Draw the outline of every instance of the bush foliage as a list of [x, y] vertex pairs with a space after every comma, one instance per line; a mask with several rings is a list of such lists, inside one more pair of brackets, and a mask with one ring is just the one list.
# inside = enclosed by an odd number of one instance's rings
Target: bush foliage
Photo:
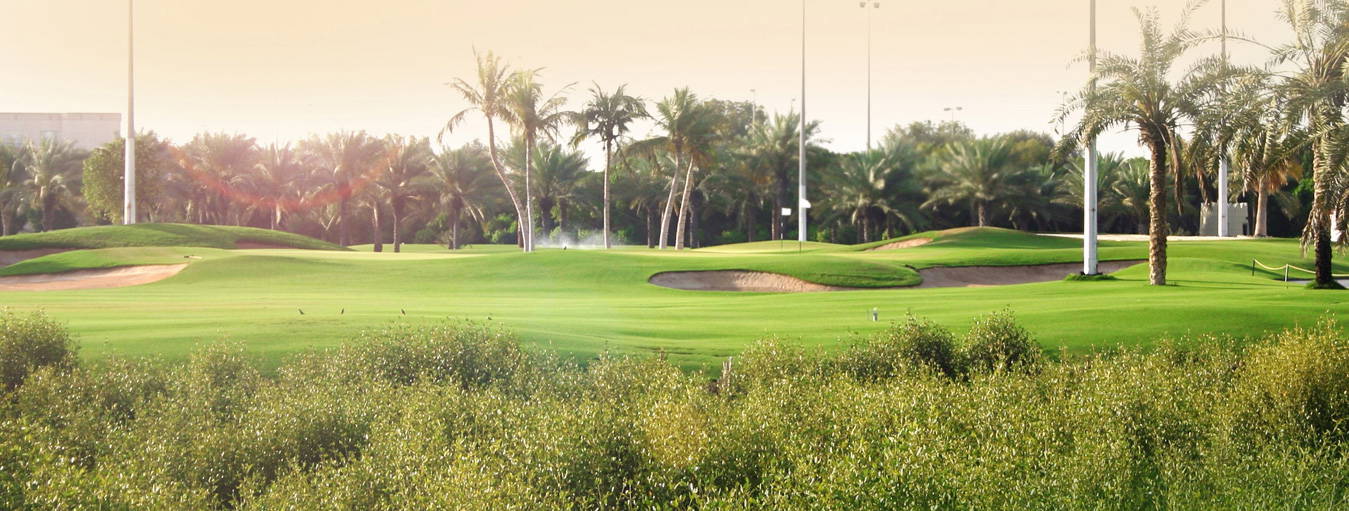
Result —
[[[67, 354], [57, 363], [29, 363], [25, 378], [0, 398], [0, 509], [587, 509], [602, 508], [799, 509], [976, 509], [1345, 508], [1349, 497], [1349, 341], [1335, 322], [1280, 333], [1246, 347], [1212, 338], [1168, 343], [1149, 351], [1130, 350], [1050, 361], [1007, 311], [980, 318], [963, 338], [915, 317], [837, 354], [815, 353], [781, 340], [767, 340], [738, 356], [716, 386], [659, 358], [600, 358], [583, 365], [522, 348], [509, 333], [477, 324], [395, 327], [362, 335], [346, 347], [296, 356], [270, 377], [259, 372], [238, 344], [211, 344], [178, 368], [155, 362], [116, 360], [80, 367]], [[7, 334], [29, 324], [38, 341], [18, 343], [17, 353], [36, 361], [52, 338], [69, 345], [44, 319], [4, 315]]]

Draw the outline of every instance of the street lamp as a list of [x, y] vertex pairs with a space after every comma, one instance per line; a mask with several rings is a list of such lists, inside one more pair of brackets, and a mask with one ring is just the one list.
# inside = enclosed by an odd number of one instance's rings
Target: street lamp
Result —
[[963, 111], [963, 107], [956, 106], [958, 107], [945, 107], [942, 111], [950, 113], [950, 119], [953, 124], [956, 118], [956, 113], [962, 111]]
[[136, 202], [135, 136], [134, 107], [134, 0], [128, 0], [128, 82], [127, 131], [125, 136], [124, 151], [124, 212], [123, 223], [127, 225], [135, 224], [137, 219]]
[[[1227, 202], [1228, 198], [1228, 176], [1230, 168], [1230, 163], [1228, 153], [1228, 144], [1224, 143], [1221, 148], [1222, 154], [1220, 160], [1218, 182], [1218, 197], [1215, 205], [1217, 210], [1217, 237], [1229, 237]], [[1222, 0], [1221, 5], [1221, 49], [1224, 66], [1226, 65], [1228, 57], [1227, 49], [1226, 0]]]
[[804, 242], [806, 226], [806, 212], [804, 208], [806, 201], [806, 162], [805, 158], [806, 102], [806, 26], [807, 20], [806, 15], [807, 1], [801, 0], [801, 69], [800, 82], [801, 92], [800, 96], [801, 102], [801, 108], [799, 121], [798, 188], [798, 242]]
[[880, 1], [873, 1], [869, 2], [864, 0], [859, 3], [859, 7], [863, 9], [867, 12], [867, 48], [866, 59], [867, 63], [866, 70], [867, 91], [866, 122], [866, 146], [869, 153], [872, 148], [872, 140], [871, 129], [872, 125], [871, 114], [871, 58], [872, 50], [871, 35], [872, 31], [871, 12], [880, 7]]
[[[1096, 138], [1092, 137], [1088, 145], [1083, 183], [1084, 187], [1083, 266], [1083, 275], [1094, 275], [1098, 273], [1097, 256], [1097, 219], [1098, 209], [1097, 171], [1098, 159]], [[1090, 29], [1089, 64], [1091, 76], [1089, 101], [1095, 90], [1096, 48], [1096, 0], [1090, 0]]]

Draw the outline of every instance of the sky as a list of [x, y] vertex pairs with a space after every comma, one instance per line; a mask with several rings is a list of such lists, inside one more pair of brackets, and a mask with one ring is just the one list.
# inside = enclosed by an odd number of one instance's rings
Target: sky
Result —
[[[548, 92], [565, 88], [572, 108], [580, 107], [594, 82], [607, 89], [626, 83], [630, 92], [653, 102], [686, 85], [703, 97], [756, 101], [771, 113], [800, 107], [802, 49], [802, 2], [798, 0], [383, 0], [135, 0], [136, 124], [180, 143], [203, 131], [247, 133], [262, 143], [295, 141], [314, 134], [346, 129], [436, 137], [448, 117], [469, 106], [445, 84], [454, 78], [472, 78], [475, 50], [496, 52], [517, 68], [540, 68]], [[806, 108], [808, 117], [821, 121], [824, 145], [838, 152], [866, 147], [868, 14], [870, 18], [872, 139], [877, 141], [890, 126], [925, 120], [960, 120], [982, 135], [1022, 128], [1054, 132], [1053, 114], [1065, 91], [1081, 89], [1088, 74], [1086, 63], [1073, 62], [1088, 49], [1089, 0], [879, 0], [879, 8], [860, 8], [858, 0], [806, 0]], [[121, 0], [0, 0], [0, 112], [126, 112], [127, 3]], [[1139, 37], [1132, 8], [1158, 7], [1168, 27], [1179, 19], [1185, 0], [1098, 0], [1100, 50], [1133, 54]], [[1260, 42], [1281, 43], [1289, 34], [1275, 16], [1278, 0], [1228, 0], [1228, 27]], [[1142, 155], [1133, 133], [1104, 135], [1101, 150]], [[1218, 30], [1221, 5], [1212, 0], [1196, 13], [1192, 27]], [[485, 136], [485, 125], [474, 117], [446, 138], [454, 145]], [[1232, 43], [1233, 61], [1261, 65], [1267, 53], [1252, 45]], [[651, 127], [638, 125], [633, 136], [644, 137]], [[1217, 53], [1217, 44], [1199, 50]]]

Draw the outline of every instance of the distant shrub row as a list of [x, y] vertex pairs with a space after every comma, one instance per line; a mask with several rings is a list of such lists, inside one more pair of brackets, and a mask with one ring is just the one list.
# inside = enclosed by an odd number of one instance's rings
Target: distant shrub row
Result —
[[180, 365], [122, 359], [81, 367], [65, 331], [44, 317], [0, 313], [0, 347], [6, 390], [0, 402], [0, 509], [713, 509], [1343, 509], [1349, 502], [1349, 341], [1335, 322], [1286, 331], [1245, 347], [1208, 339], [1162, 344], [1159, 348], [1050, 360], [1007, 312], [981, 318], [962, 340], [932, 323], [911, 318], [836, 354], [817, 354], [781, 341], [764, 341], [743, 353], [713, 385], [660, 359], [602, 357], [583, 366], [521, 347], [513, 336], [475, 323], [392, 328], [363, 335], [343, 348], [296, 356], [271, 377], [260, 374], [239, 344], [211, 344]]

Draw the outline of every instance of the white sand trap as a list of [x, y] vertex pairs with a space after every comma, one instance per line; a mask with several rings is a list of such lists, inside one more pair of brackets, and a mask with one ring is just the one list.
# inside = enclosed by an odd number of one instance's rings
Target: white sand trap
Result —
[[90, 270], [81, 270], [50, 274], [38, 274], [0, 277], [0, 291], [47, 291], [97, 289], [133, 286], [151, 283], [168, 278], [180, 272], [188, 264], [149, 265]]
[[[917, 288], [960, 287], [978, 287], [1008, 285], [1061, 280], [1069, 274], [1081, 271], [1082, 263], [1062, 263], [1056, 264], [1017, 266], [978, 266], [956, 267], [936, 267], [918, 270], [924, 281]], [[1098, 263], [1098, 271], [1102, 273], [1110, 273], [1147, 261], [1141, 260], [1107, 261]]]
[[930, 238], [916, 238], [907, 240], [898, 241], [867, 249], [869, 251], [876, 251], [902, 249], [911, 248], [928, 244], [934, 241]]
[[15, 250], [5, 251], [0, 251], [0, 267], [11, 265], [23, 261], [47, 255], [69, 251], [72, 249], [58, 248], [49, 248], [47, 249]]
[[831, 286], [809, 282], [795, 277], [775, 273], [735, 270], [719, 270], [717, 271], [695, 271], [665, 272], [654, 275], [648, 280], [652, 284], [669, 288], [698, 291], [779, 292], [815, 292], [853, 290], [856, 288]]

